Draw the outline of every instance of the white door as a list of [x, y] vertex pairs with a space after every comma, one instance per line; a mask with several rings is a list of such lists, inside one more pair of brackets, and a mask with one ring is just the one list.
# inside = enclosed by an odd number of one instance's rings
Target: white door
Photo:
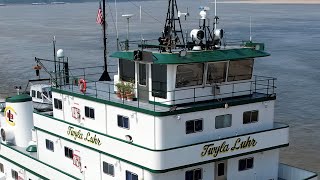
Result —
[[215, 180], [227, 180], [227, 162], [226, 160], [224, 161], [220, 161], [215, 163]]

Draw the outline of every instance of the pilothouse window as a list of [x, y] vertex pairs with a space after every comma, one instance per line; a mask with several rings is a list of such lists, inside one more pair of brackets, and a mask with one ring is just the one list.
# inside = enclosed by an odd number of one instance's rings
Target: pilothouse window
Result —
[[207, 80], [207, 84], [221, 83], [226, 81], [227, 63], [228, 62], [218, 62], [216, 63], [209, 63], [208, 66]]
[[228, 76], [228, 82], [234, 81], [247, 80], [251, 79], [253, 70], [253, 59], [246, 59], [248, 60], [244, 60], [230, 61], [229, 65]]
[[135, 80], [135, 62], [127, 60], [119, 59], [119, 68], [120, 80], [128, 82], [131, 82]]
[[196, 64], [177, 65], [176, 82], [176, 88], [186, 87], [193, 86], [202, 85], [203, 83], [204, 64], [200, 63]]

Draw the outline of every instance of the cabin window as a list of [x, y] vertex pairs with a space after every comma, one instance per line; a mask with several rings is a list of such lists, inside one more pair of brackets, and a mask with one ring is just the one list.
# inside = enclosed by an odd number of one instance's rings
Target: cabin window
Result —
[[139, 66], [139, 84], [142, 85], [146, 86], [147, 84], [147, 65], [145, 64], [140, 63]]
[[225, 174], [225, 164], [223, 163], [219, 163], [217, 168], [219, 169], [217, 170], [218, 172], [217, 176], [224, 176]]
[[39, 91], [37, 91], [37, 97], [38, 99], [42, 99], [41, 92]]
[[218, 62], [216, 63], [210, 63], [208, 64], [207, 79], [207, 84], [221, 83], [226, 81], [227, 63], [228, 62]]
[[52, 98], [52, 93], [53, 92], [49, 91], [49, 97]]
[[64, 149], [65, 153], [65, 157], [72, 159], [73, 159], [73, 149], [69, 148], [65, 146]]
[[118, 118], [118, 126], [126, 129], [129, 129], [129, 118], [124, 116], [118, 115], [117, 120]]
[[231, 127], [232, 123], [232, 116], [231, 114], [228, 114], [224, 115], [216, 116], [215, 121], [215, 129], [219, 129], [229, 127]]
[[43, 91], [43, 95], [48, 98], [48, 94], [47, 91]]
[[251, 158], [241, 159], [239, 160], [239, 164], [238, 169], [239, 171], [243, 171], [245, 170], [252, 169], [253, 167], [254, 159], [252, 156]]
[[94, 109], [89, 107], [85, 106], [85, 117], [87, 117], [93, 119], [95, 118], [95, 113]]
[[203, 84], [203, 80], [204, 64], [200, 63], [196, 63], [198, 64], [193, 64], [179, 65], [177, 66], [176, 81], [176, 88], [186, 87], [193, 86], [201, 85]]
[[11, 168], [12, 179], [17, 180], [18, 180], [18, 172], [12, 169]]
[[202, 178], [202, 169], [196, 169], [192, 170], [186, 171], [185, 176], [185, 180], [201, 180]]
[[0, 165], [0, 172], [4, 173], [4, 166], [1, 162]]
[[58, 99], [54, 98], [54, 105], [55, 109], [60, 109], [61, 111], [62, 107], [62, 101]]
[[186, 134], [190, 134], [192, 133], [201, 132], [203, 129], [203, 120], [201, 119], [197, 119], [199, 120], [194, 120], [186, 121]]
[[31, 91], [32, 97], [36, 97], [36, 91], [34, 90]]
[[109, 175], [114, 176], [114, 165], [107, 163], [103, 161], [103, 171], [104, 173]]
[[258, 111], [256, 110], [252, 111], [248, 111], [243, 113], [243, 124], [246, 124], [258, 122]]
[[138, 175], [129, 171], [126, 171], [126, 180], [138, 180]]
[[54, 145], [53, 141], [51, 141], [47, 139], [46, 140], [46, 149], [53, 151], [54, 151]]
[[151, 66], [152, 71], [151, 76], [152, 74], [152, 96], [166, 99], [167, 97], [167, 65], [153, 64]]
[[234, 81], [247, 80], [251, 79], [253, 70], [253, 59], [246, 59], [248, 60], [244, 60], [230, 61], [229, 63], [228, 78], [228, 82]]
[[127, 60], [119, 59], [119, 68], [120, 80], [128, 82], [134, 82], [135, 80], [135, 63], [136, 62]]

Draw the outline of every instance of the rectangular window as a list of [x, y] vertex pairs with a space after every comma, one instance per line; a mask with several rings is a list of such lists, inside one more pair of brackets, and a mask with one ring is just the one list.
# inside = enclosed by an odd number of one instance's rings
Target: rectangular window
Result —
[[37, 91], [37, 97], [38, 99], [42, 99], [41, 92]]
[[54, 105], [55, 109], [62, 109], [62, 101], [58, 99], [54, 98]]
[[124, 128], [129, 129], [129, 118], [124, 116], [118, 115], [117, 118], [118, 122], [118, 126]]
[[248, 111], [243, 113], [243, 124], [246, 124], [258, 122], [258, 110], [253, 110], [255, 111]]
[[189, 134], [199, 132], [203, 130], [203, 120], [201, 119], [197, 119], [199, 120], [192, 120], [186, 121], [186, 134]]
[[34, 90], [30, 91], [32, 92], [32, 97], [36, 97], [36, 91]]
[[17, 180], [18, 180], [18, 172], [12, 169], [11, 168], [12, 179]]
[[228, 114], [224, 115], [216, 116], [215, 121], [215, 129], [219, 129], [229, 127], [231, 127], [232, 123], [232, 116], [231, 114]]
[[133, 173], [129, 171], [126, 171], [126, 180], [138, 180], [138, 175]]
[[167, 97], [167, 67], [166, 65], [156, 64], [152, 64], [151, 66], [152, 70], [151, 74], [152, 76], [152, 96], [166, 99]]
[[53, 151], [54, 151], [54, 145], [53, 141], [51, 141], [47, 139], [46, 140], [46, 149]]
[[254, 159], [252, 156], [251, 158], [241, 159], [239, 160], [239, 164], [238, 169], [239, 171], [243, 171], [245, 170], [252, 169], [253, 167]]
[[127, 60], [119, 59], [119, 68], [120, 80], [127, 82], [134, 82], [135, 80], [135, 63], [136, 62]]
[[0, 172], [4, 173], [4, 166], [1, 162], [0, 165]]
[[227, 63], [228, 62], [218, 62], [216, 63], [210, 63], [208, 64], [207, 79], [207, 84], [221, 83], [226, 81]]
[[202, 169], [196, 169], [192, 170], [186, 171], [185, 176], [185, 180], [202, 180]]
[[146, 71], [147, 65], [145, 64], [140, 63], [139, 66], [139, 83], [140, 85], [144, 85], [144, 87], [147, 83], [147, 78], [146, 80], [147, 74], [146, 75], [147, 71], [147, 69]]
[[85, 117], [87, 117], [93, 119], [95, 118], [95, 114], [94, 109], [89, 107], [85, 106]]
[[103, 171], [104, 173], [109, 175], [114, 176], [114, 165], [104, 162], [103, 163]]
[[176, 81], [176, 88], [186, 87], [193, 86], [201, 85], [203, 84], [203, 80], [204, 64], [200, 63], [196, 63], [198, 64], [193, 64], [179, 65], [177, 66]]
[[65, 153], [65, 157], [72, 159], [73, 159], [73, 150], [72, 149], [65, 146], [64, 149]]
[[218, 176], [224, 176], [225, 168], [225, 164], [223, 163], [219, 163], [218, 166]]
[[230, 61], [229, 65], [228, 76], [228, 82], [234, 81], [247, 80], [251, 79], [253, 70], [253, 59], [246, 59], [248, 60], [244, 60]]

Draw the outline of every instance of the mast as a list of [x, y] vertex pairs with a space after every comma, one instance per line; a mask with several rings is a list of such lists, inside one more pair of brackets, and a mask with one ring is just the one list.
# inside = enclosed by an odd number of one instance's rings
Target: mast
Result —
[[106, 0], [103, 0], [103, 25], [102, 23], [103, 31], [103, 36], [104, 52], [104, 71], [102, 75], [99, 80], [100, 81], [110, 81], [111, 79], [108, 72], [107, 65], [107, 45], [106, 28], [106, 14], [105, 16], [106, 10]]
[[[176, 16], [177, 12], [178, 14], [178, 9], [177, 5], [176, 0], [168, 0], [168, 8], [166, 20], [162, 37], [163, 38], [160, 43], [160, 45], [167, 45], [169, 49], [170, 53], [173, 47], [174, 49], [177, 44], [184, 45], [185, 45], [185, 41], [181, 25], [180, 17]], [[176, 22], [178, 22], [178, 26], [177, 28]]]

